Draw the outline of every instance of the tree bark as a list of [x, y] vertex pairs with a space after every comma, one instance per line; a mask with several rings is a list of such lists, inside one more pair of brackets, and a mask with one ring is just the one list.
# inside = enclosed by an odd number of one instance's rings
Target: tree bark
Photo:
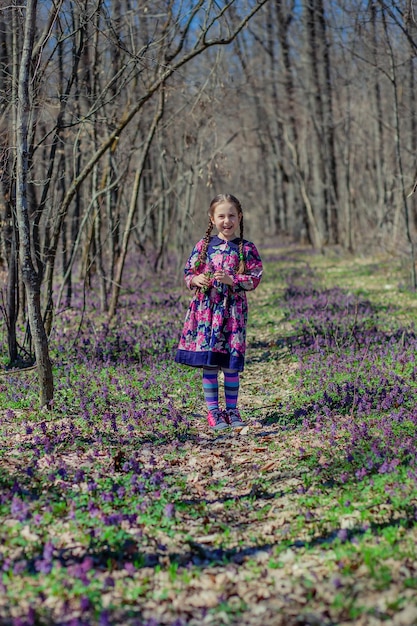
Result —
[[53, 398], [53, 377], [47, 338], [42, 318], [40, 292], [41, 276], [40, 271], [35, 269], [32, 259], [33, 245], [29, 215], [28, 198], [28, 168], [29, 164], [28, 151], [29, 115], [31, 104], [30, 89], [31, 73], [30, 68], [34, 42], [36, 19], [37, 0], [27, 0], [24, 34], [24, 43], [19, 74], [17, 98], [16, 133], [16, 211], [19, 236], [19, 256], [21, 268], [27, 299], [29, 324], [34, 347], [38, 374], [41, 407], [50, 405]]
[[323, 0], [315, 0], [315, 6], [318, 38], [321, 44], [322, 88], [323, 132], [325, 152], [325, 160], [326, 182], [325, 196], [327, 203], [327, 211], [328, 215], [327, 220], [329, 228], [329, 243], [339, 243], [339, 220], [337, 168], [336, 163], [334, 130], [332, 80], [331, 71], [330, 46], [324, 9]]

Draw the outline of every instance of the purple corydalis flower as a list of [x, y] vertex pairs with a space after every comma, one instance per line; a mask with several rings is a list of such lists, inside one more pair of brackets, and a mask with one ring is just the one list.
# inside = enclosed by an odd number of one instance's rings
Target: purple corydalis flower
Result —
[[165, 517], [170, 518], [171, 518], [174, 516], [175, 512], [175, 507], [173, 503], [169, 503], [165, 506], [164, 513]]
[[124, 568], [129, 575], [132, 576], [134, 575], [136, 571], [136, 567], [132, 564], [134, 563], [127, 562], [124, 564]]
[[35, 560], [35, 569], [40, 573], [45, 574], [49, 574], [52, 570], [53, 566], [52, 561], [45, 559], [39, 559]]
[[74, 482], [77, 483], [83, 482], [85, 478], [85, 473], [83, 469], [77, 469], [74, 476]]
[[99, 626], [112, 626], [109, 613], [107, 610], [105, 610], [101, 612], [99, 619]]
[[26, 570], [28, 563], [26, 560], [20, 560], [15, 563], [13, 567], [13, 574], [15, 575], [19, 575], [21, 574]]
[[12, 500], [11, 507], [11, 515], [20, 521], [24, 521], [30, 517], [29, 509], [29, 505], [18, 497], [19, 496], [14, 495]]
[[81, 563], [80, 566], [83, 572], [87, 572], [93, 569], [94, 567], [94, 559], [90, 556], [86, 556]]

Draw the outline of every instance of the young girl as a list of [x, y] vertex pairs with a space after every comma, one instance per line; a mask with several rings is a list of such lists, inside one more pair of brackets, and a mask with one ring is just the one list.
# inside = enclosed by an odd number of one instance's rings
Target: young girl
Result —
[[[246, 292], [257, 287], [262, 277], [262, 261], [254, 244], [243, 239], [243, 213], [239, 199], [229, 194], [215, 196], [209, 207], [209, 223], [205, 237], [196, 244], [186, 264], [184, 272], [187, 286], [195, 291], [187, 312], [184, 325], [175, 360], [179, 363], [203, 369], [203, 389], [208, 411], [208, 423], [214, 430], [222, 429], [228, 426], [240, 427], [244, 425], [237, 407], [239, 387], [239, 372], [243, 371], [246, 345], [247, 301]], [[221, 368], [224, 374], [225, 410], [219, 408], [218, 373]], [[210, 237], [214, 225], [219, 234]], [[235, 235], [239, 228], [239, 236]]]

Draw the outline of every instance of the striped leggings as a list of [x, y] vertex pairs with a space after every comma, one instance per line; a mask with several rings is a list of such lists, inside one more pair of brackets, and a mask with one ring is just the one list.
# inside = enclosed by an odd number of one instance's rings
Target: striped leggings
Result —
[[219, 388], [218, 377], [219, 369], [221, 369], [224, 375], [224, 388], [226, 409], [236, 408], [239, 390], [239, 371], [230, 369], [215, 367], [203, 367], [203, 391], [208, 410], [217, 409], [219, 408]]

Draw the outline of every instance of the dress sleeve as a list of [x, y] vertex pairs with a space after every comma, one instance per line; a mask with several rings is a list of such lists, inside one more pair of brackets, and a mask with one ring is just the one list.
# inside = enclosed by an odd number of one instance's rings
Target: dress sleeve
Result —
[[196, 287], [191, 286], [191, 282], [194, 276], [196, 275], [195, 266], [198, 256], [202, 246], [203, 240], [200, 240], [194, 247], [186, 263], [184, 270], [184, 276], [185, 282], [188, 288], [192, 290]]
[[261, 258], [255, 245], [251, 242], [246, 242], [244, 246], [244, 251], [246, 270], [246, 274], [238, 274], [234, 275], [233, 280], [235, 290], [243, 289], [247, 291], [254, 290], [258, 285], [261, 279], [263, 271], [263, 267]]

